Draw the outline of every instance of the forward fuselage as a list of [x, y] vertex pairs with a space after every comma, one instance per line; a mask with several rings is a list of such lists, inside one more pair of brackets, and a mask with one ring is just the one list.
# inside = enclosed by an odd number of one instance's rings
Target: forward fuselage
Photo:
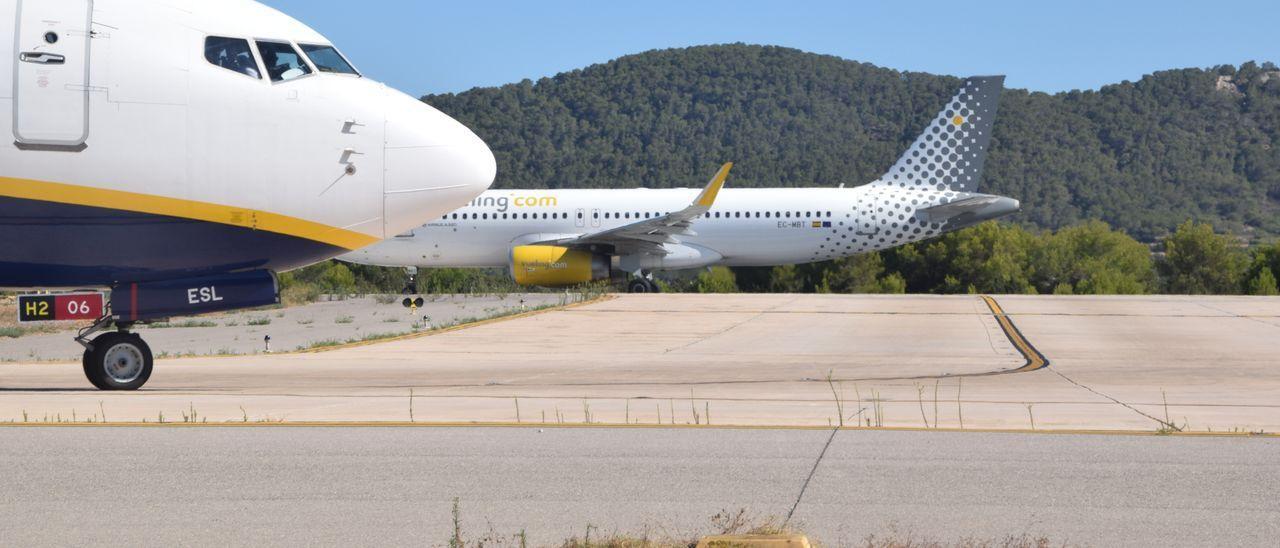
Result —
[[484, 143], [464, 126], [417, 100], [356, 73], [322, 65], [321, 56], [301, 53], [322, 47], [326, 62], [342, 61], [327, 39], [294, 19], [250, 0], [74, 0], [36, 1], [0, 0], [0, 126], [15, 138], [0, 140], [0, 287], [87, 287], [249, 270], [288, 270], [369, 245], [459, 207], [488, 187], [494, 177], [494, 159]]

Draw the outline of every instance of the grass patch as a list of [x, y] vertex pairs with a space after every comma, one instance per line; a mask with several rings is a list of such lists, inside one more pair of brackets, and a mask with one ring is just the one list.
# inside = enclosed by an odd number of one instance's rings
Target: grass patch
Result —
[[314, 324], [316, 320], [309, 318], [308, 319], [298, 320], [297, 319], [297, 324], [305, 326]]
[[[746, 509], [734, 511], [723, 511], [712, 517], [709, 524], [700, 531], [684, 533], [672, 533], [670, 528], [657, 526], [638, 533], [602, 532], [597, 526], [589, 525], [583, 527], [581, 536], [575, 536], [556, 544], [539, 544], [545, 546], [558, 546], [562, 548], [687, 548], [695, 546], [702, 537], [717, 535], [797, 535], [802, 533], [783, 525], [777, 518], [756, 519], [749, 515]], [[530, 546], [526, 531], [504, 534], [495, 531], [491, 525], [486, 533], [474, 537], [466, 531], [460, 500], [455, 497], [452, 507], [452, 533], [446, 545], [452, 548], [495, 546]]]
[[354, 323], [354, 317], [345, 315], [339, 317], [335, 319], [335, 324], [350, 324]]
[[273, 322], [270, 318], [266, 317], [257, 317], [255, 318], [250, 318], [247, 322], [247, 326], [264, 326], [269, 325]]
[[57, 327], [51, 324], [38, 324], [36, 325], [29, 325], [7, 326], [0, 327], [0, 338], [20, 338], [28, 335], [54, 333], [60, 331]]
[[982, 538], [968, 537], [953, 541], [943, 541], [923, 536], [892, 530], [884, 535], [870, 535], [859, 546], [866, 548], [1049, 548], [1066, 547], [1072, 545], [1065, 543], [1055, 543], [1044, 537], [1039, 537], [1026, 534], [1015, 536], [1011, 535], [1000, 538]]

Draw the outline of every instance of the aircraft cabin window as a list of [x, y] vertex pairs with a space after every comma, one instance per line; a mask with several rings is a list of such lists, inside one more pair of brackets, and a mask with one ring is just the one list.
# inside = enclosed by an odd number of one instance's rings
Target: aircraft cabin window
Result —
[[361, 76], [348, 61], [331, 45], [298, 44], [299, 46], [320, 72]]
[[276, 42], [258, 41], [257, 45], [267, 70], [272, 82], [280, 82], [287, 81], [311, 74], [312, 70], [303, 60], [300, 54], [288, 43]]
[[257, 63], [254, 58], [248, 41], [243, 39], [211, 36], [206, 38], [205, 45], [205, 56], [208, 62], [216, 66], [257, 79], [261, 79]]

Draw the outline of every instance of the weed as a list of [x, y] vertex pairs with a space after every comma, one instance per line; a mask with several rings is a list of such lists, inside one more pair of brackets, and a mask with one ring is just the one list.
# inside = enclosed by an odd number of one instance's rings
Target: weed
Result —
[[833, 370], [829, 370], [826, 380], [832, 392], [836, 408], [839, 426], [844, 427], [844, 412], [843, 403], [833, 378]]
[[339, 317], [335, 319], [335, 324], [350, 324], [354, 323], [354, 317], [346, 315]]
[[410, 387], [409, 392], [409, 417], [411, 423], [415, 422], [414, 411], [414, 389]]
[[460, 521], [460, 502], [459, 498], [455, 497], [452, 504], [452, 512], [453, 534], [449, 542], [450, 548], [462, 548], [466, 546], [462, 536], [462, 531]]
[[305, 326], [314, 324], [315, 320], [311, 318], [307, 318], [309, 319], [305, 319], [297, 320], [296, 324]]
[[398, 318], [394, 317], [390, 317], [385, 319], [384, 319], [382, 323], [399, 323], [402, 321]]
[[930, 428], [930, 425], [928, 419], [925, 414], [925, 409], [923, 403], [923, 399], [924, 387], [918, 384], [915, 384], [918, 394], [918, 398], [922, 419], [924, 423], [925, 428]]
[[395, 295], [385, 295], [378, 295], [374, 296], [374, 299], [377, 304], [386, 305], [394, 304], [401, 299]]

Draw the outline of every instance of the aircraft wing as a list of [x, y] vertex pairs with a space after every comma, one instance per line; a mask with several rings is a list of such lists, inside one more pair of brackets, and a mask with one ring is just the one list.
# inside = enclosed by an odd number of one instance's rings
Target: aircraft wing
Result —
[[538, 242], [542, 245], [556, 245], [570, 247], [612, 246], [619, 255], [642, 253], [666, 255], [663, 244], [680, 244], [679, 236], [693, 236], [697, 234], [692, 231], [692, 221], [708, 212], [712, 207], [734, 164], [726, 163], [691, 205], [681, 210], [662, 216], [644, 220], [616, 228], [569, 238]]

